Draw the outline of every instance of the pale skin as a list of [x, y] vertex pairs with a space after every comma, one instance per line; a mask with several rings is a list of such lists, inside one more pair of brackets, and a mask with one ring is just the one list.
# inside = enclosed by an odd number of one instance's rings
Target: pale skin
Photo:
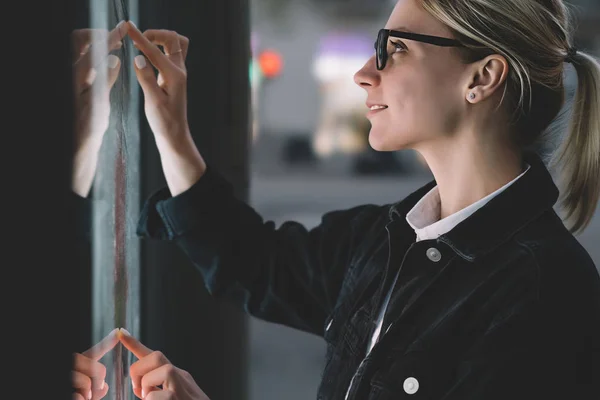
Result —
[[162, 352], [151, 350], [131, 335], [127, 330], [120, 328], [112, 331], [98, 344], [81, 354], [74, 354], [73, 381], [74, 394], [72, 400], [96, 400], [104, 398], [108, 392], [109, 388], [105, 381], [106, 373], [106, 367], [98, 361], [120, 342], [128, 350], [139, 359], [129, 367], [129, 376], [131, 380], [134, 393], [138, 398], [148, 400], [210, 400], [206, 394], [198, 387], [193, 378], [188, 372], [174, 366]]
[[[504, 112], [496, 110], [502, 97], [510, 65], [502, 55], [494, 54], [472, 64], [463, 64], [452, 49], [406, 39], [390, 38], [392, 42], [400, 43], [401, 48], [389, 57], [386, 67], [381, 71], [377, 71], [374, 56], [355, 75], [355, 82], [367, 91], [367, 104], [388, 105], [387, 109], [368, 115], [372, 128], [368, 140], [374, 149], [382, 151], [413, 149], [422, 155], [432, 172], [438, 185], [441, 201], [441, 219], [451, 215], [495, 191], [522, 173], [521, 154], [508, 140], [510, 132]], [[416, 0], [399, 0], [384, 28], [410, 31], [453, 39], [451, 31], [422, 8]], [[470, 93], [477, 95], [473, 100], [468, 97]]]

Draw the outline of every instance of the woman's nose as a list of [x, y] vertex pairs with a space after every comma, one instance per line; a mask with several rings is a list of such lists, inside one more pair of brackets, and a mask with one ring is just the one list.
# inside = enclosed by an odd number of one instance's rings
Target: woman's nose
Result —
[[354, 78], [354, 82], [359, 86], [366, 89], [366, 87], [372, 86], [376, 86], [379, 82], [379, 73], [376, 68], [375, 57], [376, 56], [372, 56], [359, 71], [355, 73]]

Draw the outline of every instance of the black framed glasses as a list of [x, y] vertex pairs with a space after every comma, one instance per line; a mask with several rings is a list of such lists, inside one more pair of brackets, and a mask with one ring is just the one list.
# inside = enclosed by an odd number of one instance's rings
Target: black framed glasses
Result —
[[394, 37], [407, 39], [445, 47], [464, 47], [464, 44], [457, 40], [453, 39], [427, 35], [384, 29], [379, 30], [377, 39], [375, 43], [376, 59], [377, 69], [381, 71], [385, 68], [389, 54], [395, 49], [394, 47], [390, 48], [389, 37]]

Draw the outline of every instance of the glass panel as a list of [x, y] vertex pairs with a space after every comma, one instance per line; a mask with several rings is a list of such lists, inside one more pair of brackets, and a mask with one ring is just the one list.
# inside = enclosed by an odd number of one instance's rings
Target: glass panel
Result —
[[[89, 78], [89, 96], [82, 100], [89, 99], [90, 113], [90, 130], [101, 137], [101, 143], [97, 155], [97, 167], [90, 194], [92, 201], [91, 229], [92, 261], [92, 343], [98, 343], [116, 328], [124, 327], [134, 335], [139, 336], [140, 314], [139, 273], [139, 239], [135, 236], [136, 219], [139, 214], [139, 124], [138, 115], [140, 91], [133, 68], [133, 54], [130, 41], [124, 40], [121, 48], [111, 49], [106, 37], [120, 21], [137, 17], [137, 1], [90, 0], [88, 5], [89, 25], [92, 30], [91, 46], [85, 51], [91, 51], [91, 68]], [[123, 351], [120, 345], [104, 355], [100, 360], [107, 368], [106, 382], [110, 388], [106, 399], [135, 399], [127, 374], [129, 367], [134, 360], [131, 353]], [[115, 69], [110, 69], [108, 54], [118, 57], [120, 61]]]

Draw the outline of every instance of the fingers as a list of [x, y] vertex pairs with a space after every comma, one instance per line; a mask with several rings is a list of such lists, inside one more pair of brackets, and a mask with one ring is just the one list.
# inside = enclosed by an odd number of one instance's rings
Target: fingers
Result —
[[122, 344], [130, 351], [139, 359], [141, 359], [150, 354], [154, 351], [145, 346], [135, 338], [125, 329], [121, 328], [119, 331], [118, 337]]
[[117, 328], [112, 331], [96, 345], [82, 353], [84, 356], [96, 361], [103, 357], [107, 352], [114, 348], [119, 341], [119, 337], [118, 335], [119, 329]]
[[151, 370], [144, 375], [141, 380], [142, 398], [144, 398], [146, 394], [150, 393], [154, 388], [161, 385], [165, 388], [167, 381], [171, 384], [168, 386], [173, 386], [173, 383], [176, 382], [177, 368], [169, 363], [161, 366], [157, 368]]
[[152, 65], [158, 69], [162, 74], [168, 74], [173, 67], [171, 63], [162, 51], [142, 34], [142, 33], [132, 21], [127, 22], [128, 31], [127, 31], [137, 48], [145, 55]]
[[183, 69], [185, 66], [185, 59], [187, 55], [187, 51], [189, 46], [189, 40], [187, 37], [180, 35], [173, 31], [165, 30], [155, 30], [149, 29], [142, 34], [152, 43], [163, 47], [165, 55], [167, 55], [170, 60]]
[[90, 400], [92, 396], [91, 381], [89, 377], [82, 373], [77, 371], [72, 371], [72, 384], [73, 388], [87, 400]]
[[122, 344], [140, 360], [131, 365], [130, 370], [130, 375], [134, 392], [137, 396], [141, 398], [141, 379], [146, 373], [169, 362], [167, 358], [162, 353], [157, 351], [153, 351], [145, 346], [135, 338], [129, 334], [128, 330], [121, 329], [119, 333], [119, 338]]
[[174, 392], [170, 391], [162, 390], [158, 390], [160, 391], [154, 391], [148, 394], [145, 398], [145, 400], [173, 400], [177, 399]]
[[75, 400], [87, 400], [86, 398], [79, 393], [74, 393], [72, 399]]
[[144, 55], [137, 55], [134, 60], [136, 76], [144, 93], [146, 99], [151, 98], [159, 100], [166, 95], [159, 86], [153, 69], [151, 68], [147, 59]]
[[133, 388], [142, 388], [142, 378], [147, 374], [152, 371], [165, 365], [170, 364], [169, 360], [159, 351], [151, 352], [148, 356], [142, 358], [138, 361], [131, 365], [130, 370], [130, 375], [132, 382]]

